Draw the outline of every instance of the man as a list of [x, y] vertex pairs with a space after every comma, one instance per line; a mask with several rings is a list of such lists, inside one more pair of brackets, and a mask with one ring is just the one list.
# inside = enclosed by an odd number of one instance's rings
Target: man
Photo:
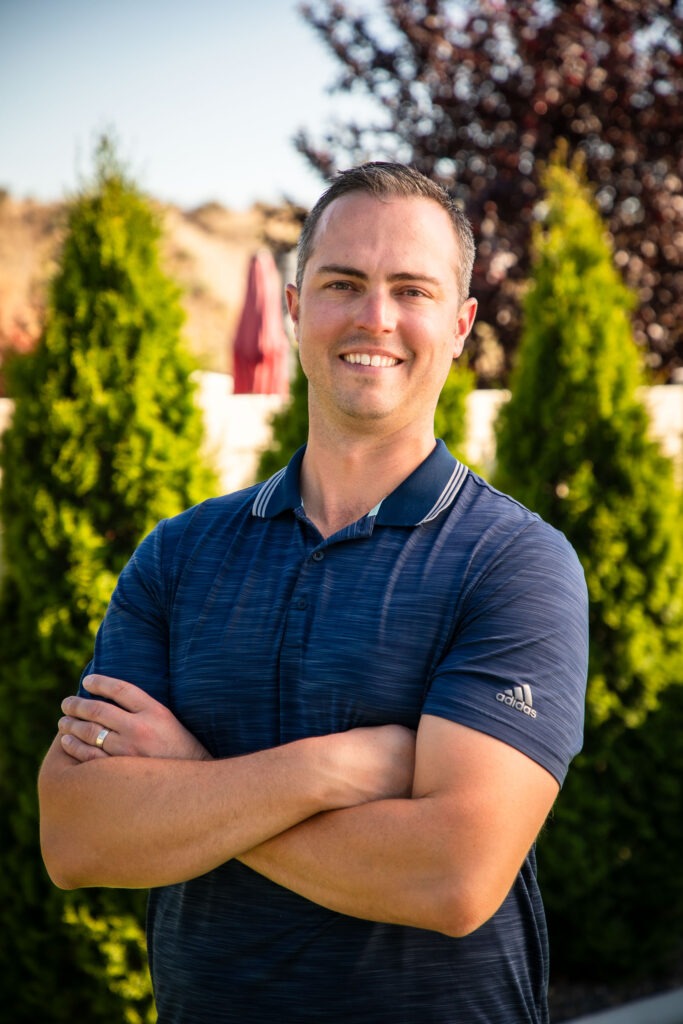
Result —
[[98, 637], [83, 696], [66, 699], [59, 733], [41, 770], [42, 841], [47, 868], [59, 886], [150, 886], [149, 951], [160, 1022], [448, 1022], [500, 1024], [547, 1021], [547, 940], [532, 847], [580, 743], [586, 668], [586, 591], [578, 560], [562, 535], [459, 464], [434, 437], [433, 418], [440, 390], [472, 327], [477, 302], [468, 296], [474, 249], [470, 227], [444, 191], [410, 168], [378, 162], [340, 174], [314, 208], [302, 232], [296, 283], [286, 295], [309, 388], [309, 440], [286, 468], [262, 485], [205, 503], [159, 526], [145, 539], [122, 574]]

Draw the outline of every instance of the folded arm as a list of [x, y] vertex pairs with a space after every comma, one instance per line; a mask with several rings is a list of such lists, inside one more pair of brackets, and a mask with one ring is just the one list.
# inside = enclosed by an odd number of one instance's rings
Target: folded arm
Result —
[[[412, 778], [414, 734], [398, 726], [354, 730], [325, 737], [313, 737], [246, 756], [223, 760], [199, 759], [202, 748], [165, 708], [142, 691], [120, 680], [111, 681], [98, 694], [120, 701], [121, 707], [69, 697], [80, 717], [66, 716], [43, 764], [39, 778], [42, 850], [52, 880], [65, 889], [86, 886], [153, 887], [194, 878], [319, 812], [409, 791]], [[102, 751], [93, 745], [102, 726], [113, 729]], [[135, 747], [153, 756], [131, 755]], [[128, 726], [128, 739], [123, 737], [124, 721]]]
[[[424, 715], [418, 730], [412, 800], [399, 793], [303, 818], [232, 854], [257, 872], [315, 902], [351, 916], [426, 928], [454, 935], [465, 935], [493, 915], [505, 898], [554, 801], [559, 785], [546, 770], [512, 747], [479, 732], [434, 716]], [[123, 718], [105, 745], [113, 754], [136, 751], [158, 757], [171, 750], [178, 756], [196, 757], [195, 741], [162, 705], [143, 695], [148, 713], [144, 730], [134, 714]], [[107, 755], [93, 747], [100, 724], [97, 702], [85, 702], [89, 722], [69, 716], [59, 723], [65, 744], [70, 737], [74, 756], [105, 760]]]
[[502, 904], [558, 793], [558, 782], [544, 769], [509, 745], [476, 731], [440, 718], [424, 715], [418, 731], [413, 799], [385, 800], [317, 816], [239, 856], [241, 861], [280, 884], [335, 911], [362, 918], [425, 928], [460, 937], [482, 925]]

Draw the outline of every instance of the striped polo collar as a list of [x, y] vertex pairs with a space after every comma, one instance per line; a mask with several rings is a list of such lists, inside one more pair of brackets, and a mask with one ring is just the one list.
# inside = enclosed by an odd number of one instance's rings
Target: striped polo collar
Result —
[[[373, 511], [377, 524], [397, 526], [414, 526], [431, 521], [454, 502], [468, 474], [467, 467], [454, 458], [441, 440], [437, 440], [435, 447], [428, 457], [389, 495]], [[295, 453], [289, 464], [264, 483], [259, 490], [252, 507], [252, 515], [262, 518], [272, 518], [287, 510], [294, 510], [302, 505], [299, 487], [299, 473], [305, 450], [305, 445]]]

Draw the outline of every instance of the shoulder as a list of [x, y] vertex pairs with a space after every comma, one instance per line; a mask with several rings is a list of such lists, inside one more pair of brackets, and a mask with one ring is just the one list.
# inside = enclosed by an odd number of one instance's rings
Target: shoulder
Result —
[[581, 745], [588, 653], [588, 600], [584, 573], [576, 552], [563, 534], [514, 499], [472, 474], [453, 512], [450, 542], [453, 548], [465, 543], [462, 594], [452, 643], [436, 671], [426, 710], [493, 736], [513, 746], [544, 766], [562, 784], [569, 763]]
[[251, 514], [254, 502], [263, 485], [258, 484], [250, 487], [217, 497], [208, 499], [164, 521], [164, 529], [169, 537], [181, 537], [189, 535], [200, 535], [218, 525], [244, 518]]
[[518, 526], [523, 528], [532, 523], [545, 524], [539, 515], [529, 509], [512, 496], [497, 489], [489, 482], [470, 470], [458, 504], [462, 512], [476, 510], [478, 514], [512, 527]]
[[511, 496], [498, 490], [478, 475], [470, 471], [465, 485], [452, 511], [452, 530], [461, 543], [470, 545], [476, 563], [482, 570], [486, 564], [492, 567], [502, 564], [509, 571], [512, 566], [535, 567], [542, 571], [565, 574], [580, 586], [584, 587], [584, 574], [576, 552], [565, 535]]
[[236, 492], [206, 500], [158, 523], [136, 549], [133, 560], [139, 563], [153, 563], [164, 573], [171, 571], [177, 563], [186, 561], [197, 548], [218, 546], [226, 534], [232, 534], [251, 518], [254, 501], [262, 485], [258, 484]]

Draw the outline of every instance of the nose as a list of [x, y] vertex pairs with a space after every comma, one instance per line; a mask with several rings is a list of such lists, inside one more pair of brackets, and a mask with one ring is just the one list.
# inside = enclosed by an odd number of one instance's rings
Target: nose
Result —
[[379, 335], [394, 332], [396, 325], [396, 308], [392, 297], [382, 290], [372, 289], [360, 296], [357, 308], [356, 327], [372, 335]]

